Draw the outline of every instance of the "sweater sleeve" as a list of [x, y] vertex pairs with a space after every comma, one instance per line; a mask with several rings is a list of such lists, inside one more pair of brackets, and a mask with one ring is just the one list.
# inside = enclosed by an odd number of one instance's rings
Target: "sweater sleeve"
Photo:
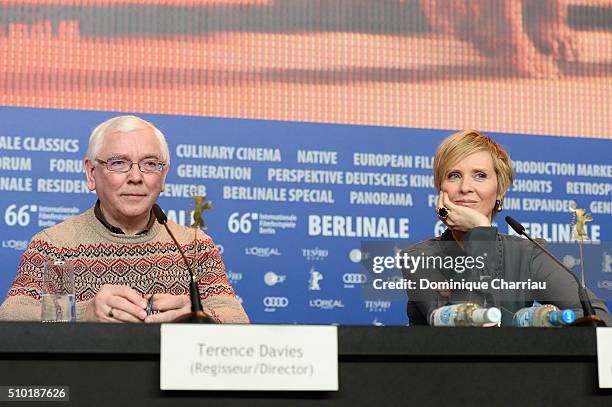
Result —
[[[41, 321], [41, 293], [44, 265], [47, 260], [60, 259], [58, 248], [49, 243], [47, 233], [43, 231], [33, 237], [23, 255], [15, 278], [9, 289], [6, 297], [0, 308], [0, 320], [27, 321]], [[90, 301], [76, 301], [76, 320], [82, 322], [85, 318], [85, 311]]]
[[198, 255], [198, 285], [204, 310], [220, 323], [249, 323], [249, 319], [244, 309], [238, 300], [233, 289], [226, 277], [225, 268], [219, 252], [210, 237], [206, 236], [204, 241], [200, 248]]
[[40, 296], [42, 275], [45, 261], [47, 257], [44, 253], [44, 247], [46, 247], [46, 242], [37, 235], [30, 242], [23, 255], [15, 278], [9, 289], [6, 297], [0, 308], [0, 320], [41, 321], [41, 307]]

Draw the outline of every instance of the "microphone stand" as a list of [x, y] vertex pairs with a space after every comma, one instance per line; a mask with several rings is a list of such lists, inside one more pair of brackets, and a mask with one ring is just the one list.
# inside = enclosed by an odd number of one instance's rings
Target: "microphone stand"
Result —
[[191, 303], [191, 313], [181, 320], [191, 323], [199, 323], [206, 324], [215, 323], [217, 322], [204, 312], [201, 302], [199, 290], [197, 286], [197, 277], [193, 268], [186, 257], [184, 252], [174, 235], [169, 228], [167, 224], [167, 218], [160, 207], [156, 203], [153, 207], [153, 211], [159, 223], [163, 225], [178, 249], [190, 273], [190, 278], [189, 291]]
[[557, 264], [574, 278], [578, 286], [578, 294], [584, 316], [577, 319], [571, 326], [589, 326], [596, 327], [601, 326], [605, 327], [606, 325], [604, 321], [598, 316], [596, 314], [593, 308], [587, 292], [584, 286], [580, 282], [574, 273], [560, 261], [546, 248], [527, 234], [524, 227], [510, 216], [506, 216], [505, 219], [514, 231], [520, 235], [524, 236], [538, 247], [552, 259]]

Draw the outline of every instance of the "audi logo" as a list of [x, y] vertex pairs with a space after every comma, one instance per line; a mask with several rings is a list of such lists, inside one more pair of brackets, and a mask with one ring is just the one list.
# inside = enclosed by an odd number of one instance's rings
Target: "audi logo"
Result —
[[264, 297], [263, 300], [263, 305], [266, 307], [283, 308], [288, 306], [289, 301], [287, 297]]
[[365, 283], [367, 279], [365, 275], [366, 274], [356, 273], [344, 273], [342, 279], [343, 283], [348, 284], [360, 284]]

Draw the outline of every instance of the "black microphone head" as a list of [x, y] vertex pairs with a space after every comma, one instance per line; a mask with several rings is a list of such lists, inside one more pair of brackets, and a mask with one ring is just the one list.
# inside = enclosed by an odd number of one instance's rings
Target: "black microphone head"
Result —
[[524, 235], [525, 234], [525, 230], [524, 226], [520, 224], [520, 223], [509, 216], [506, 216], [505, 219], [506, 221], [515, 232], [520, 235]]
[[152, 208], [154, 215], [159, 223], [163, 225], [167, 222], [167, 218], [165, 214], [161, 208], [156, 204], [154, 204]]

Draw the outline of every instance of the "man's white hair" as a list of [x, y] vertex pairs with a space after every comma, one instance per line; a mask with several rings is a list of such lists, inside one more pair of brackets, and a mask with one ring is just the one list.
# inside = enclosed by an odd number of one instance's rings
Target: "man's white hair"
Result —
[[134, 115], [124, 115], [115, 117], [107, 120], [96, 127], [90, 135], [86, 157], [92, 165], [96, 165], [97, 154], [102, 146], [105, 135], [114, 132], [128, 132], [145, 128], [150, 128], [160, 142], [161, 152], [160, 160], [164, 162], [168, 165], [170, 161], [170, 155], [168, 145], [165, 137], [163, 133], [151, 123]]

